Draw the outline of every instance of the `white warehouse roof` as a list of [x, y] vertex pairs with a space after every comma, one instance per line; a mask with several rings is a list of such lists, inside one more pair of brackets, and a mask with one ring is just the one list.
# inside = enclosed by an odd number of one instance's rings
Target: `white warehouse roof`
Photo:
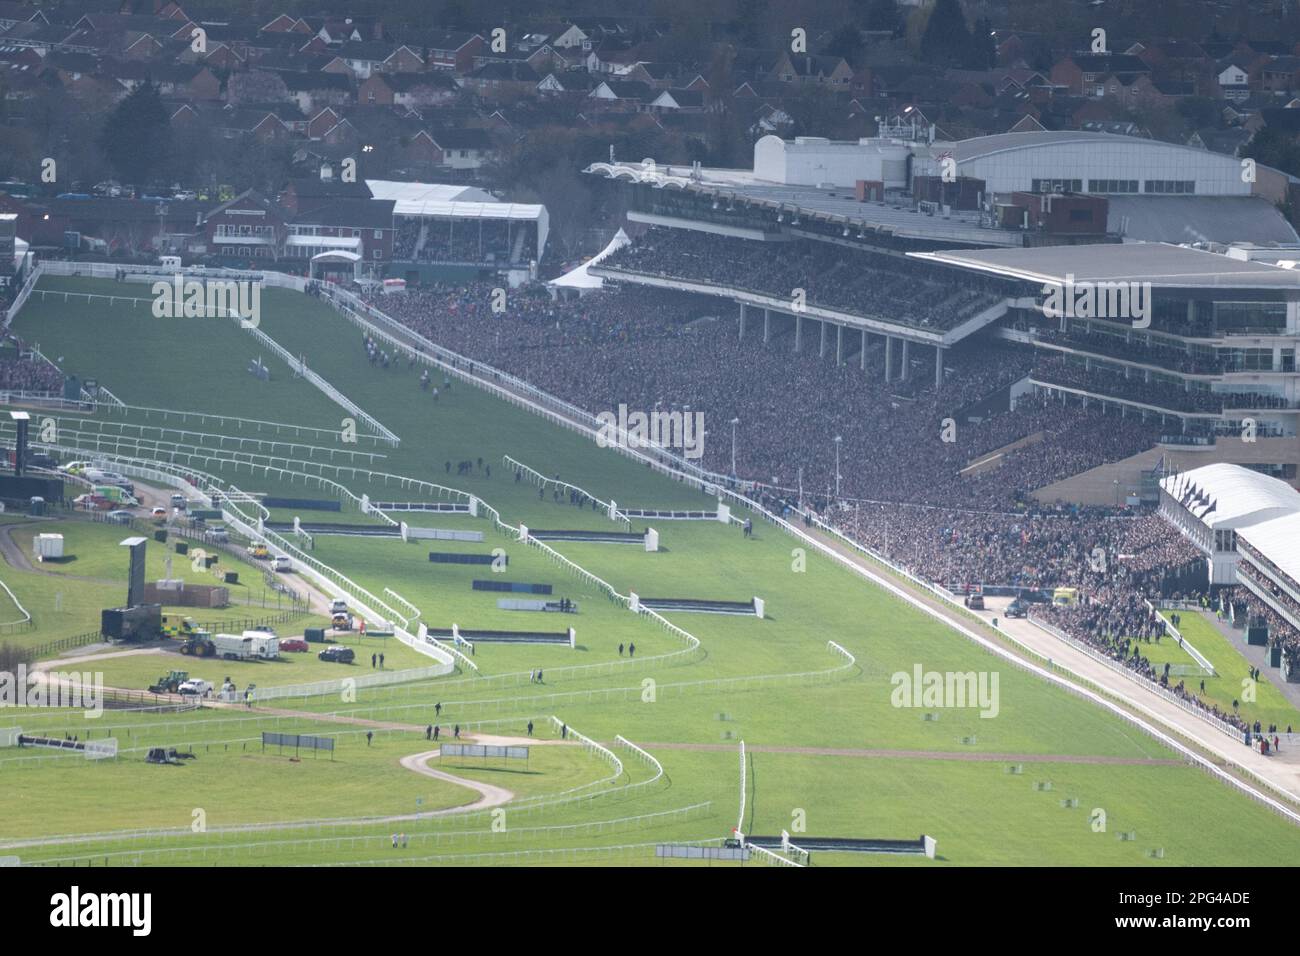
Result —
[[1232, 529], [1249, 526], [1300, 511], [1300, 493], [1283, 481], [1238, 465], [1216, 463], [1164, 478], [1160, 481], [1161, 488], [1181, 503], [1211, 529]]

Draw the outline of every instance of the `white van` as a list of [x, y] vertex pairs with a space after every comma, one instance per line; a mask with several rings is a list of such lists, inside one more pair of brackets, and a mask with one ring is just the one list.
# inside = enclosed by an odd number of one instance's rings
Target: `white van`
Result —
[[276, 555], [272, 561], [272, 570], [276, 572], [293, 572], [293, 567], [291, 559], [286, 555]]

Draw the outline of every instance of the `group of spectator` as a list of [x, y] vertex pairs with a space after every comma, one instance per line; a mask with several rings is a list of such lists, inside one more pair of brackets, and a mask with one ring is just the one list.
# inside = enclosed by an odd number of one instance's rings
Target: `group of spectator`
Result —
[[[59, 369], [47, 362], [30, 357], [0, 358], [0, 390], [13, 391], [50, 392], [62, 394], [64, 383], [64, 375]], [[23, 347], [19, 344], [19, 356]]]
[[1128, 370], [1124, 367], [1101, 365], [1095, 362], [1086, 368], [1081, 358], [1041, 355], [1034, 364], [1034, 378], [1047, 383], [1077, 388], [1177, 411], [1220, 414], [1225, 408], [1265, 409], [1289, 407], [1286, 398], [1277, 394], [1239, 391], [1227, 392], [1213, 391], [1206, 387], [1185, 385], [1158, 378], [1147, 378], [1141, 370]]
[[510, 224], [502, 220], [456, 220], [397, 217], [394, 244], [394, 261], [467, 262], [471, 263], [515, 261], [524, 262], [536, 255], [536, 228], [531, 224]]

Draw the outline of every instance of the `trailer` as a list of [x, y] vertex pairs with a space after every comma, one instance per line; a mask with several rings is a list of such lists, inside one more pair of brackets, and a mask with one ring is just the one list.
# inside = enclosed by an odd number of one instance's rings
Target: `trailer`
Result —
[[52, 533], [41, 533], [34, 536], [33, 541], [33, 551], [39, 561], [50, 559], [62, 559], [64, 555], [64, 539], [62, 534]]
[[258, 631], [245, 631], [242, 636], [251, 642], [250, 646], [254, 657], [265, 660], [279, 659], [279, 640], [276, 635]]
[[253, 638], [243, 635], [218, 634], [212, 637], [212, 643], [218, 656], [230, 660], [250, 660], [256, 657], [253, 647]]

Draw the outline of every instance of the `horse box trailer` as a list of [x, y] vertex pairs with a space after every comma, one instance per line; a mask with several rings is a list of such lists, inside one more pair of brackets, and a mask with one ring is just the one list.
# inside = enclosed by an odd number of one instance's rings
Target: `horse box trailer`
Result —
[[251, 641], [251, 648], [254, 656], [260, 659], [270, 660], [279, 658], [279, 639], [275, 635], [257, 631], [245, 631], [242, 636]]
[[242, 635], [219, 634], [212, 636], [217, 655], [225, 659], [238, 660], [249, 660], [255, 657], [252, 638]]
[[64, 539], [62, 534], [52, 533], [41, 533], [34, 536], [33, 541], [33, 550], [39, 562], [48, 559], [60, 559], [64, 557]]

